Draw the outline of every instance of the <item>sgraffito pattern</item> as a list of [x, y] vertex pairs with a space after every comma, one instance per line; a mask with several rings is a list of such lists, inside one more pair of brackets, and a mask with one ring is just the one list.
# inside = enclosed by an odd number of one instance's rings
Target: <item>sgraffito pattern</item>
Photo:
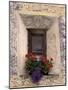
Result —
[[[18, 41], [17, 43], [18, 37], [18, 28], [17, 17], [15, 11], [15, 10], [19, 10], [18, 11], [22, 9], [22, 7], [25, 7], [23, 6], [27, 4], [22, 5], [24, 4], [16, 2], [15, 2], [10, 2], [10, 7], [9, 5], [10, 9], [10, 16], [9, 14], [10, 19], [9, 24], [10, 22], [10, 32], [9, 30], [10, 34], [10, 42], [9, 40], [10, 47], [9, 58], [10, 72], [10, 88], [16, 88], [27, 87], [42, 86], [46, 86], [61, 85], [65, 85], [65, 56], [66, 58], [65, 53], [66, 48], [65, 45], [66, 36], [65, 25], [65, 17], [63, 16], [64, 12], [63, 15], [61, 12], [61, 16], [59, 18], [59, 27], [60, 39], [60, 43], [61, 57], [61, 62], [63, 66], [62, 73], [58, 76], [44, 76], [38, 84], [39, 85], [33, 84], [30, 80], [30, 78], [26, 78], [18, 76], [17, 73], [17, 66], [18, 68], [17, 63], [18, 60], [17, 55], [17, 49]], [[38, 19], [38, 23], [39, 21], [41, 19]], [[55, 12], [56, 11], [52, 12], [55, 13]], [[27, 23], [31, 24], [28, 22], [27, 22]], [[40, 26], [35, 26], [38, 27]], [[28, 7], [27, 8], [28, 10]], [[35, 21], [36, 23], [36, 20]]]
[[59, 29], [60, 33], [60, 43], [61, 55], [61, 60], [63, 61], [60, 61], [64, 64], [62, 65], [65, 66], [65, 56], [66, 58], [65, 54], [66, 46], [65, 47], [66, 36], [65, 23], [65, 18], [63, 17], [59, 17], [59, 27], [60, 31]]
[[10, 58], [9, 56], [10, 61], [9, 59], [10, 63], [9, 62], [10, 65], [10, 77], [12, 75], [16, 75], [17, 73], [17, 43], [18, 35], [17, 37], [18, 33], [18, 28], [17, 23], [16, 19], [17, 21], [16, 15], [14, 11], [14, 4], [12, 3], [10, 3], [10, 17], [9, 15], [10, 19], [9, 23], [10, 25], [10, 32], [9, 30], [10, 36], [10, 42], [9, 40], [10, 48], [9, 54]]

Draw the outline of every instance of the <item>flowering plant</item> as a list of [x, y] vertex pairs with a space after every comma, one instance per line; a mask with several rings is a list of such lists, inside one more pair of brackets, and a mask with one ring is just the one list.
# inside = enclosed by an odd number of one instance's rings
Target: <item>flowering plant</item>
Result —
[[37, 57], [36, 56], [38, 55], [36, 55], [31, 52], [29, 52], [26, 56], [27, 60], [26, 63], [25, 68], [29, 75], [31, 76], [32, 80], [34, 83], [39, 81], [42, 77], [43, 75], [47, 75], [52, 67], [53, 67], [53, 62], [52, 64], [53, 59], [51, 58], [49, 61], [45, 56], [41, 55], [40, 58], [40, 59], [41, 60], [37, 61]]

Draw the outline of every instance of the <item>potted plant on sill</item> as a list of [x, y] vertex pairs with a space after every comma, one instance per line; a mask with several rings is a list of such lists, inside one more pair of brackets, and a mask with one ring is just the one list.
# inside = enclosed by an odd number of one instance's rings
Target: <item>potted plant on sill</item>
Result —
[[37, 61], [36, 55], [31, 52], [29, 52], [26, 56], [27, 60], [25, 66], [25, 68], [27, 72], [30, 76], [32, 80], [33, 83], [39, 82], [39, 81], [43, 76], [44, 75], [48, 75], [50, 70], [53, 66], [53, 62], [52, 64], [53, 59], [52, 58], [49, 60], [44, 56], [43, 55], [40, 57], [40, 61]]

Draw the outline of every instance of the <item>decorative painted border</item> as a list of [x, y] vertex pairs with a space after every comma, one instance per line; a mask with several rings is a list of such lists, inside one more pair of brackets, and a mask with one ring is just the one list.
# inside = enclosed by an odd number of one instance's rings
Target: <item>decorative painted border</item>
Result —
[[[18, 10], [20, 14], [21, 13], [23, 6], [22, 6], [22, 2], [17, 2], [10, 1], [10, 6], [9, 4], [10, 10], [9, 8], [10, 13], [9, 11], [10, 22], [9, 23], [10, 27], [10, 31], [9, 34], [10, 32], [9, 39], [10, 37], [9, 45], [10, 43], [9, 53], [10, 51], [9, 56], [9, 60], [10, 58], [9, 62], [10, 68], [9, 66], [10, 73], [9, 71], [10, 77], [13, 75], [17, 75], [17, 54], [16, 56], [17, 48], [17, 41], [18, 37], [17, 39], [18, 32], [17, 34], [18, 26], [15, 25], [17, 25], [15, 19], [16, 21], [16, 17], [17, 18], [15, 13], [14, 13], [16, 9], [17, 12]], [[59, 13], [55, 12], [57, 11], [52, 11], [52, 13], [50, 14], [48, 12], [47, 14], [43, 14], [43, 12], [38, 14], [40, 15], [42, 14], [43, 15], [48, 15], [49, 14], [49, 16], [52, 15], [56, 16], [55, 15], [55, 14], [58, 15], [59, 19], [59, 25], [60, 29], [59, 27], [60, 31], [60, 42], [61, 48], [60, 46], [61, 50], [61, 58], [63, 61], [64, 69], [66, 69], [66, 29], [65, 25], [66, 27], [65, 18], [66, 14], [65, 16], [65, 10], [62, 9], [65, 8], [66, 10], [66, 6], [61, 4], [60, 6], [63, 6], [61, 7], [63, 8], [59, 7], [61, 12]], [[26, 7], [26, 6], [25, 7], [23, 10], [27, 10], [29, 6]], [[28, 4], [29, 3], [24, 2], [23, 3], [25, 3], [25, 5]], [[27, 12], [22, 14], [28, 14], [26, 13], [30, 14], [26, 11]], [[52, 10], [54, 7], [53, 8], [51, 4]], [[31, 11], [32, 14], [34, 14], [33, 12]], [[38, 13], [35, 13], [36, 16], [37, 14]], [[36, 6], [38, 4], [37, 2]], [[67, 71], [65, 70], [64, 70], [65, 72]], [[48, 8], [50, 8], [49, 6]], [[46, 8], [45, 10], [47, 10]], [[35, 12], [37, 12], [36, 10]], [[45, 3], [44, 4], [45, 6]]]

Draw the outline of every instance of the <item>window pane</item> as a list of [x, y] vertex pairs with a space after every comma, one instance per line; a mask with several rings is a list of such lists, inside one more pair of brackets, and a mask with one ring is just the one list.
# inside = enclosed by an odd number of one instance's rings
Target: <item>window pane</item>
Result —
[[38, 35], [34, 35], [33, 37], [32, 35], [32, 52], [38, 53], [42, 53], [42, 44], [43, 36]]

